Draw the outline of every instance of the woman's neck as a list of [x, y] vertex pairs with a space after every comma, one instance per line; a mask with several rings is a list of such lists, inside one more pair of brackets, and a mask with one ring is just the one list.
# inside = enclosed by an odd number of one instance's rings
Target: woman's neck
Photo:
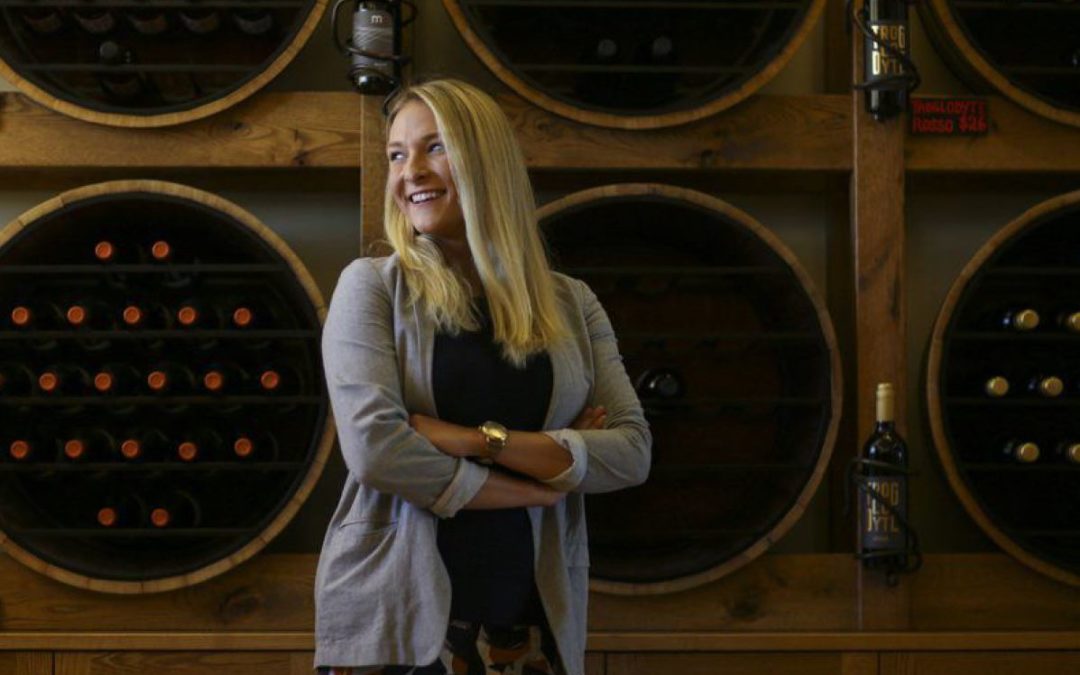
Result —
[[440, 239], [437, 243], [447, 263], [459, 273], [469, 285], [473, 296], [483, 296], [483, 286], [478, 273], [467, 241]]

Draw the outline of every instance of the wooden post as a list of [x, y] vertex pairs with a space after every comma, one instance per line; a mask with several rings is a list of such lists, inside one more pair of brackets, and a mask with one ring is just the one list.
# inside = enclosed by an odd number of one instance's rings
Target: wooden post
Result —
[[383, 198], [387, 174], [386, 160], [384, 154], [385, 141], [383, 135], [382, 98], [377, 96], [362, 96], [361, 134], [362, 140], [361, 177], [361, 256], [373, 255], [372, 245], [384, 238], [383, 221]]
[[[853, 118], [852, 233], [854, 245], [856, 378], [854, 391], [848, 393], [857, 400], [857, 439], [865, 439], [871, 431], [874, 417], [874, 393], [877, 382], [894, 382], [896, 393], [896, 423], [902, 435], [906, 429], [906, 299], [904, 291], [904, 130], [907, 116], [900, 116], [883, 122], [875, 121], [865, 109], [865, 93], [856, 90], [852, 92]], [[905, 629], [909, 627], [909, 582], [902, 577], [898, 587], [886, 587], [883, 574], [865, 571], [860, 564], [857, 573], [857, 624], [862, 630]], [[863, 82], [863, 40], [859, 31], [853, 31], [851, 44], [854, 80]], [[856, 8], [861, 8], [863, 0], [855, 0]]]

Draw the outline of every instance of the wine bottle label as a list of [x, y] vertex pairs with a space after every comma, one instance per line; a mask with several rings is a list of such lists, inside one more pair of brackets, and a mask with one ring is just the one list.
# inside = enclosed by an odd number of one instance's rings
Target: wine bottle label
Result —
[[[865, 39], [865, 58], [870, 67], [868, 81], [873, 82], [892, 77], [903, 76], [904, 68], [901, 61], [888, 53], [876, 41]], [[883, 42], [888, 44], [896, 50], [906, 55], [908, 50], [907, 26], [903, 22], [897, 21], [879, 21], [868, 21], [869, 29]]]
[[904, 550], [906, 541], [899, 519], [879, 501], [871, 497], [870, 491], [876, 492], [891, 506], [906, 517], [906, 478], [902, 476], [889, 476], [868, 478], [869, 490], [859, 492], [861, 519], [861, 538], [863, 552], [888, 549], [895, 550]]

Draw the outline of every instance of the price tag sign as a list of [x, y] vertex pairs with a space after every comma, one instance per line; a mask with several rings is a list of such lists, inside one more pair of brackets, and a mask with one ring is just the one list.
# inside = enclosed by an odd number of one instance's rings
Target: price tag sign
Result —
[[912, 135], [935, 136], [973, 136], [988, 134], [989, 127], [988, 100], [972, 98], [916, 97], [912, 99], [911, 129]]

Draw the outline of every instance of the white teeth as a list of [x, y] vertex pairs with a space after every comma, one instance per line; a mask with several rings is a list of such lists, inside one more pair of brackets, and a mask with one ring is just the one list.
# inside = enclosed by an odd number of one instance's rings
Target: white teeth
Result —
[[427, 191], [414, 194], [409, 197], [409, 202], [416, 204], [426, 202], [441, 196], [442, 192], [440, 191]]

